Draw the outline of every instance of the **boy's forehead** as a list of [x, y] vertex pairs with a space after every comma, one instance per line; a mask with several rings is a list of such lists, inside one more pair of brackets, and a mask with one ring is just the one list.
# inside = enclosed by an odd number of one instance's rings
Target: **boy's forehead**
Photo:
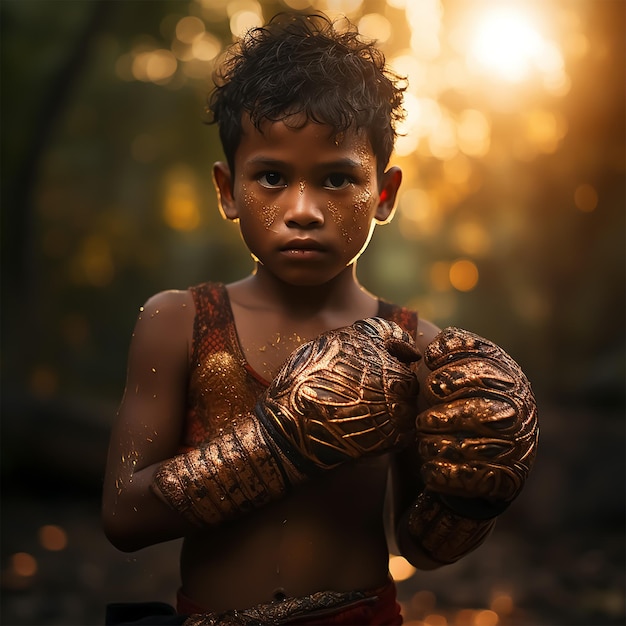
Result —
[[330, 125], [321, 123], [311, 120], [302, 114], [288, 115], [279, 120], [261, 119], [257, 126], [252, 121], [250, 115], [246, 113], [242, 118], [242, 138], [255, 139], [259, 141], [266, 141], [269, 145], [279, 137], [285, 140], [294, 140], [300, 149], [305, 148], [302, 143], [302, 134], [304, 133], [339, 149], [357, 150], [364, 155], [374, 156], [369, 137], [364, 129], [351, 126], [345, 130], [338, 130]]

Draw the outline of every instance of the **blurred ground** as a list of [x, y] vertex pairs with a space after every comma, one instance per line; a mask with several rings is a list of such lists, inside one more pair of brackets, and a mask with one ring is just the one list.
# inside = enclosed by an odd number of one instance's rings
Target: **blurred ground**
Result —
[[[626, 621], [624, 606], [625, 573], [624, 568], [624, 412], [544, 407], [541, 416], [542, 428], [540, 454], [524, 494], [506, 513], [486, 545], [459, 563], [437, 571], [418, 573], [398, 585], [406, 622], [411, 625], [448, 626], [580, 626], [623, 625]], [[2, 625], [102, 625], [107, 601], [163, 600], [172, 602], [177, 583], [177, 541], [129, 555], [120, 553], [109, 545], [100, 530], [97, 477], [106, 444], [107, 431], [103, 423], [86, 433], [84, 425], [56, 431], [51, 421], [49, 433], [43, 433], [41, 449], [4, 474], [2, 509]], [[3, 448], [25, 454], [29, 417], [13, 429], [4, 424]], [[49, 461], [52, 469], [42, 475], [32, 461], [33, 457]], [[68, 477], [73, 467], [85, 469], [70, 485]], [[65, 447], [55, 440], [53, 432], [63, 433]], [[45, 526], [59, 527], [64, 532], [56, 534]]]

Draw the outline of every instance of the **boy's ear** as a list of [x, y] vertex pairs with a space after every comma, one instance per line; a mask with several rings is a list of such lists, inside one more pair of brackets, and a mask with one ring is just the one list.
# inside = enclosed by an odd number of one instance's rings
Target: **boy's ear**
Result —
[[379, 188], [379, 198], [378, 205], [376, 209], [374, 217], [377, 223], [384, 224], [388, 222], [392, 219], [395, 207], [398, 192], [402, 179], [402, 170], [398, 167], [394, 166], [383, 173]]
[[227, 163], [223, 162], [216, 162], [213, 166], [213, 178], [217, 193], [219, 209], [224, 217], [229, 220], [235, 220], [239, 217], [233, 193], [233, 184], [231, 172]]

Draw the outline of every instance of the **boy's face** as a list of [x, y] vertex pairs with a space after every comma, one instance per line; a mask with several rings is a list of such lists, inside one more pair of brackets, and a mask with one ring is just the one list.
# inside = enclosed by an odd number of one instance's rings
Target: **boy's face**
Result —
[[391, 217], [402, 174], [398, 168], [391, 168], [378, 181], [376, 159], [365, 133], [348, 131], [337, 138], [328, 126], [308, 122], [298, 129], [282, 122], [264, 122], [259, 132], [245, 116], [241, 141], [236, 153], [234, 177], [225, 163], [214, 164], [214, 176], [223, 212], [228, 219], [238, 220], [243, 238], [253, 256], [269, 271], [285, 283], [296, 285], [320, 285], [332, 279], [353, 263], [367, 245], [376, 222], [384, 222]]

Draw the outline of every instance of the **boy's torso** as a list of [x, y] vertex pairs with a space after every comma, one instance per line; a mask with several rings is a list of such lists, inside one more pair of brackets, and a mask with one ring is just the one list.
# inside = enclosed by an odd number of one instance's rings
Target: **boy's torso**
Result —
[[[389, 462], [386, 457], [378, 457], [330, 472], [300, 488], [284, 499], [237, 520], [185, 539], [181, 560], [181, 574], [185, 594], [208, 609], [221, 610], [269, 601], [281, 594], [299, 596], [323, 589], [346, 590], [373, 588], [385, 584], [388, 554], [382, 515]], [[196, 310], [189, 390], [189, 408], [182, 442], [184, 447], [196, 446], [209, 437], [216, 436], [227, 421], [251, 410], [267, 384], [266, 376], [251, 366], [248, 356], [253, 349], [263, 358], [263, 351], [274, 350], [269, 356], [267, 372], [275, 370], [277, 361], [309, 338], [288, 333], [284, 339], [271, 330], [258, 337], [258, 345], [241, 345], [227, 289], [222, 284], [205, 284], [192, 289]], [[415, 336], [416, 314], [382, 303], [377, 314], [393, 319]]]

